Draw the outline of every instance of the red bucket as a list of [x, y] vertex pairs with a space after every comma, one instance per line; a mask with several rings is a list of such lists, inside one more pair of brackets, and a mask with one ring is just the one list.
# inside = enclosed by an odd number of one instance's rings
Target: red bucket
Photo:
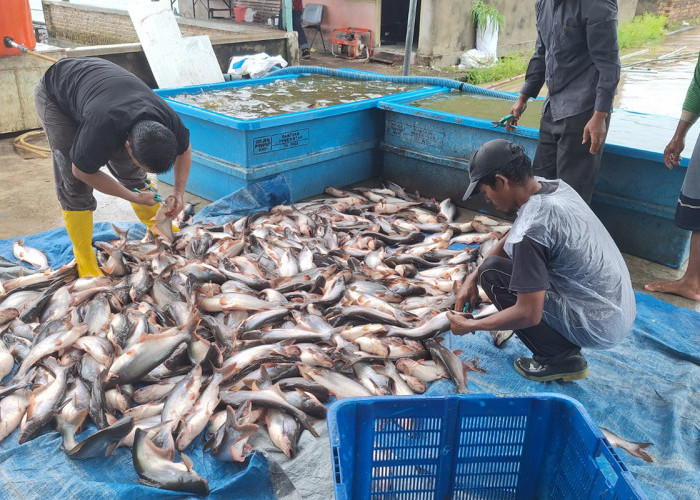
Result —
[[248, 7], [234, 7], [234, 17], [236, 22], [245, 22], [245, 15], [247, 8]]

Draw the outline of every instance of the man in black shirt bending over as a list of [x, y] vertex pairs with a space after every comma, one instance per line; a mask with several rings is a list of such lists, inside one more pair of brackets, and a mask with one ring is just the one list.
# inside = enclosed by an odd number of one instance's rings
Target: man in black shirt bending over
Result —
[[[469, 169], [470, 183], [463, 199], [482, 191], [488, 201], [504, 212], [518, 212], [510, 232], [497, 243], [479, 267], [466, 278], [457, 295], [455, 311], [448, 313], [453, 334], [461, 334], [482, 330], [512, 329], [533, 354], [532, 358], [517, 358], [514, 364], [516, 372], [534, 381], [574, 380], [586, 377], [588, 373], [587, 363], [581, 354], [581, 348], [605, 349], [615, 346], [630, 332], [635, 316], [635, 298], [627, 267], [611, 236], [581, 197], [563, 180], [548, 180], [533, 176], [531, 163], [521, 146], [498, 138], [484, 144], [472, 156]], [[477, 320], [461, 313], [466, 302], [476, 305], [479, 295], [476, 285], [480, 285], [499, 311], [491, 316]]]
[[[97, 58], [69, 58], [58, 61], [48, 69], [35, 89], [35, 104], [53, 154], [53, 164], [57, 195], [62, 208], [67, 231], [71, 240], [80, 276], [102, 276], [92, 245], [93, 211], [97, 208], [92, 189], [129, 201], [140, 220], [150, 228], [160, 204], [154, 200], [154, 193], [147, 190], [138, 194], [134, 189], [142, 190], [148, 185], [146, 173], [165, 173], [174, 166], [174, 204], [167, 216], [174, 216], [184, 208], [183, 196], [191, 165], [189, 133], [176, 113], [139, 78], [111, 62]], [[112, 176], [100, 170], [106, 164]]]

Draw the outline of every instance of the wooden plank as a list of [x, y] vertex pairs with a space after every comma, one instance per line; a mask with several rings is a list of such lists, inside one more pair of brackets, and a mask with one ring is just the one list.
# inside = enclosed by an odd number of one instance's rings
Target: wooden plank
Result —
[[155, 79], [160, 88], [173, 88], [201, 84], [223, 82], [223, 76], [208, 36], [202, 36], [183, 38], [172, 11], [163, 2], [133, 2], [127, 8]]
[[389, 52], [374, 52], [372, 56], [370, 57], [370, 61], [374, 62], [378, 62], [388, 64], [392, 66], [399, 63], [403, 63], [403, 55]]

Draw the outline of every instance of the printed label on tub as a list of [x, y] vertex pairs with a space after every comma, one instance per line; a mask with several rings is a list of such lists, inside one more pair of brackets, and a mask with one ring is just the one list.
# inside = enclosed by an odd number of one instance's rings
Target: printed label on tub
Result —
[[287, 131], [283, 133], [260, 137], [253, 139], [254, 154], [259, 154], [299, 147], [308, 144], [309, 140], [309, 129], [299, 129], [297, 130]]
[[387, 134], [398, 138], [407, 143], [435, 147], [442, 147], [446, 133], [443, 132], [391, 120], [386, 120], [386, 128]]

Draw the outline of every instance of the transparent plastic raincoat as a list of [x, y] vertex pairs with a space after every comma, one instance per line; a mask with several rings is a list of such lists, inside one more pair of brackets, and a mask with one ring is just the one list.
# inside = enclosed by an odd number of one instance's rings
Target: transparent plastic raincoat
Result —
[[[569, 185], [560, 180], [548, 181], [559, 185], [553, 193], [532, 196], [521, 208], [505, 243], [504, 250], [512, 258], [514, 245], [526, 236], [549, 249], [549, 260], [548, 269], [551, 288], [545, 293], [543, 320], [569, 340], [582, 347], [603, 349], [615, 346], [630, 332], [636, 313], [634, 294], [628, 270], [621, 254], [607, 230], [588, 206]], [[538, 176], [537, 181], [546, 181]]]

